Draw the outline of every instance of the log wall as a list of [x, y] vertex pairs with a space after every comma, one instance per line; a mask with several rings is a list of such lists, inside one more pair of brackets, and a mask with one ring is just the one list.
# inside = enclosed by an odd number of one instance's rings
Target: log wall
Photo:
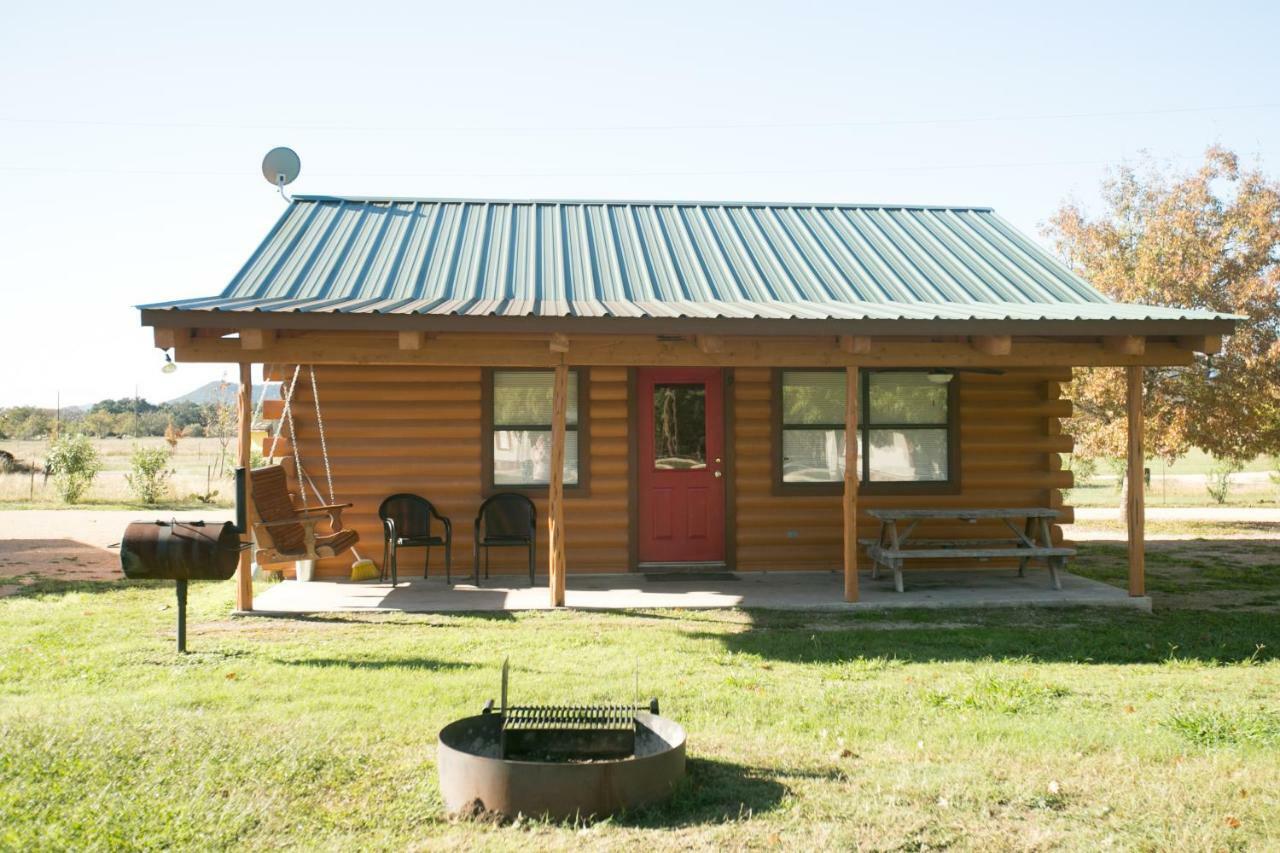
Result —
[[[454, 576], [470, 573], [473, 517], [483, 497], [481, 478], [481, 370], [467, 367], [320, 365], [316, 370], [337, 501], [355, 503], [343, 519], [360, 533], [360, 555], [382, 562], [382, 531], [375, 511], [383, 497], [402, 490], [424, 495], [454, 521]], [[1054, 506], [1062, 509], [1064, 523], [1073, 517], [1058, 491], [1071, 485], [1071, 473], [1060, 470], [1058, 453], [1071, 450], [1071, 439], [1061, 434], [1059, 419], [1070, 414], [1070, 403], [1061, 399], [1061, 384], [1070, 379], [1070, 369], [1011, 369], [1001, 376], [962, 374], [958, 379], [962, 489], [957, 495], [860, 496], [859, 536], [872, 538], [878, 530], [865, 509], [892, 506]], [[840, 496], [774, 495], [771, 477], [771, 372], [761, 368], [736, 368], [729, 398], [732, 426], [736, 567], [743, 570], [840, 570], [842, 550]], [[626, 368], [598, 367], [589, 369], [590, 490], [587, 496], [566, 491], [566, 544], [569, 573], [626, 571], [629, 567], [629, 421]], [[326, 487], [309, 378], [304, 367], [293, 406], [304, 466], [323, 491]], [[1002, 526], [960, 524], [921, 529], [918, 535], [984, 538], [1008, 533]], [[523, 552], [494, 550], [490, 569], [496, 573], [524, 572]], [[538, 571], [547, 571], [545, 497], [534, 497], [539, 513]], [[348, 571], [352, 558], [348, 555], [318, 565], [319, 576], [342, 576]], [[408, 578], [421, 571], [422, 550], [412, 549], [402, 554], [401, 573]], [[292, 366], [268, 368], [269, 379], [286, 380], [294, 373]], [[432, 575], [443, 574], [443, 554], [438, 548], [432, 555]], [[268, 418], [278, 418], [281, 404], [268, 402], [263, 411]], [[287, 460], [292, 450], [282, 440], [280, 451]]]
[[[961, 373], [954, 381], [958, 382], [961, 491], [951, 495], [858, 495], [859, 538], [875, 538], [879, 523], [865, 514], [867, 509], [895, 507], [985, 507], [1051, 506], [1062, 509], [1062, 523], [1072, 521], [1071, 508], [1062, 506], [1061, 489], [1072, 485], [1072, 473], [1061, 470], [1059, 453], [1071, 450], [1071, 439], [1061, 434], [1060, 418], [1070, 416], [1071, 404], [1061, 398], [1061, 384], [1070, 380], [1070, 368], [1008, 370], [1003, 376]], [[771, 413], [772, 378], [770, 369], [738, 368], [733, 381], [737, 567], [742, 570], [841, 569], [842, 523], [840, 495], [774, 495], [772, 482]], [[920, 525], [915, 536], [932, 538], [990, 538], [1013, 535], [998, 521], [993, 523]], [[924, 561], [907, 562], [906, 569], [929, 567]], [[1061, 525], [1054, 525], [1054, 539], [1061, 540]], [[860, 567], [870, 565], [864, 553], [860, 557]]]
[[[344, 513], [344, 523], [359, 531], [361, 555], [382, 564], [382, 532], [376, 509], [384, 497], [402, 490], [427, 497], [453, 522], [453, 556], [455, 577], [471, 573], [473, 521], [483, 497], [481, 479], [481, 372], [479, 368], [321, 365], [315, 369], [337, 501], [355, 504]], [[627, 371], [623, 368], [593, 368], [589, 380], [590, 458], [590, 497], [566, 491], [566, 543], [569, 571], [626, 571], [628, 560], [628, 440]], [[327, 490], [308, 372], [304, 366], [292, 408], [304, 466], [323, 492]], [[489, 563], [493, 573], [525, 572], [525, 554], [519, 549], [493, 549]], [[547, 572], [546, 496], [533, 496], [539, 513], [537, 559], [539, 573]], [[421, 575], [423, 550], [411, 549], [401, 553], [400, 568], [403, 577]], [[317, 573], [325, 577], [347, 574], [352, 557], [346, 556], [320, 562]], [[269, 368], [269, 379], [286, 381], [294, 372], [292, 366]], [[443, 576], [443, 549], [432, 550], [432, 576]], [[265, 417], [277, 418], [283, 404], [269, 402], [264, 408]], [[282, 453], [287, 461], [293, 451], [282, 441]]]

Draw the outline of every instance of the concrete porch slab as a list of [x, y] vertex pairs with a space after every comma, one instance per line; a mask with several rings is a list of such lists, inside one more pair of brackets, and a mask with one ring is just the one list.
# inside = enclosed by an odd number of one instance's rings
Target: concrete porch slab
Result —
[[[860, 579], [861, 601], [850, 604], [842, 601], [842, 576], [834, 572], [802, 572], [738, 573], [712, 580], [649, 580], [642, 574], [569, 575], [565, 601], [569, 608], [610, 610], [679, 608], [692, 609], [731, 608], [849, 611], [895, 608], [974, 608], [1036, 606], [1111, 606], [1151, 611], [1149, 597], [1130, 597], [1125, 590], [1067, 573], [1061, 573], [1063, 590], [1052, 590], [1046, 570], [1028, 570], [1027, 576], [1019, 579], [1013, 571], [914, 571], [906, 573], [906, 592], [895, 593], [890, 578], [871, 579], [866, 572]], [[402, 581], [394, 589], [389, 583], [329, 581], [283, 581], [255, 598], [255, 612], [270, 614], [397, 611], [422, 613], [551, 609], [545, 577], [532, 587], [512, 576], [494, 576], [479, 587], [463, 582], [450, 587], [440, 579]]]

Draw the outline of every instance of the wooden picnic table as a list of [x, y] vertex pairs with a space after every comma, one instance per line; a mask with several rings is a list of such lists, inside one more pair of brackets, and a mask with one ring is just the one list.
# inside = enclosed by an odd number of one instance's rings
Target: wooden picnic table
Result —
[[[870, 509], [867, 514], [880, 521], [880, 533], [876, 540], [865, 542], [872, 564], [872, 578], [878, 578], [881, 565], [893, 571], [896, 592], [904, 592], [902, 565], [906, 559], [968, 559], [1015, 558], [1019, 560], [1018, 574], [1023, 577], [1029, 560], [1042, 559], [1046, 562], [1054, 590], [1062, 589], [1058, 569], [1064, 569], [1066, 558], [1075, 555], [1074, 549], [1053, 546], [1050, 522], [1060, 515], [1056, 509], [1037, 507], [1015, 508], [889, 509]], [[1011, 533], [1012, 537], [991, 539], [910, 539], [921, 521], [956, 520], [973, 523], [983, 520], [1001, 520]], [[899, 530], [899, 522], [906, 522], [905, 529]]]

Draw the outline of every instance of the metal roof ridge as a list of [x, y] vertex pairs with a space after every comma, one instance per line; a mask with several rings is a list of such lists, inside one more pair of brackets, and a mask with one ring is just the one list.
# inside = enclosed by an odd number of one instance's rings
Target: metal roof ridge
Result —
[[899, 203], [766, 201], [744, 200], [639, 199], [507, 198], [390, 196], [384, 195], [339, 195], [298, 193], [291, 196], [293, 202], [340, 202], [373, 203], [504, 204], [531, 205], [598, 205], [643, 206], [791, 208], [812, 208], [918, 210], [994, 212], [994, 208], [986, 205], [960, 205]]

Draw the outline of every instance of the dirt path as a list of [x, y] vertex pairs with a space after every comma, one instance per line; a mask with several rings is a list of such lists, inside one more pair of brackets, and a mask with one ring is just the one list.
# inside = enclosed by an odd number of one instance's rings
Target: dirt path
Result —
[[149, 514], [143, 511], [62, 510], [0, 511], [0, 596], [10, 594], [22, 585], [38, 578], [65, 580], [112, 580], [121, 578], [118, 549], [107, 547], [119, 542], [125, 528], [129, 522], [150, 517], [161, 518], [203, 519], [207, 521], [233, 520], [231, 510], [210, 510], [179, 512], [157, 511]]

